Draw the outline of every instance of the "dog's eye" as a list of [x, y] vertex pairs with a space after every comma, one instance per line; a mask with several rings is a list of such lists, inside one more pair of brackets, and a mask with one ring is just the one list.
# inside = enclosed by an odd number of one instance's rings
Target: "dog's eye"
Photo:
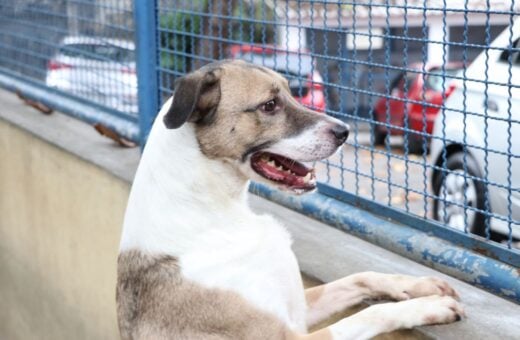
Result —
[[273, 113], [277, 107], [276, 101], [274, 99], [262, 104], [261, 109], [263, 112], [268, 113]]

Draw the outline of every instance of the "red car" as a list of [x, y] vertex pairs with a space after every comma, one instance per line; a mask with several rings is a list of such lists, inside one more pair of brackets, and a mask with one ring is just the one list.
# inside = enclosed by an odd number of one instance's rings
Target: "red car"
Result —
[[[408, 119], [408, 129], [420, 132], [432, 133], [435, 119], [439, 111], [439, 108], [451, 94], [455, 88], [451, 81], [451, 77], [457, 73], [463, 66], [459, 63], [448, 63], [443, 69], [441, 65], [431, 64], [426, 64], [423, 69], [423, 64], [413, 64], [410, 68], [419, 72], [403, 72], [396, 76], [390, 85], [391, 91], [391, 98], [381, 97], [375, 105], [375, 117], [377, 121], [392, 126], [377, 125], [375, 129], [375, 144], [383, 145], [387, 134], [396, 135], [403, 135], [406, 115]], [[408, 138], [409, 151], [413, 153], [422, 153], [425, 139], [419, 134], [409, 133]], [[443, 70], [445, 74], [443, 87]], [[423, 70], [429, 74], [422, 74]]]
[[288, 79], [291, 92], [295, 99], [302, 104], [317, 111], [324, 112], [326, 108], [326, 102], [323, 87], [323, 79], [316, 69], [315, 63], [313, 59], [307, 51], [288, 51], [277, 49], [273, 46], [245, 45], [233, 45], [230, 49], [230, 57], [233, 59], [241, 59], [257, 65], [268, 67], [282, 74]]

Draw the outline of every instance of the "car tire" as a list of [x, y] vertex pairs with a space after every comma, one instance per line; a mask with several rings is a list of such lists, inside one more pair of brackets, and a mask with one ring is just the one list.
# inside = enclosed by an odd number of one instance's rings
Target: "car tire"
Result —
[[[466, 194], [466, 200], [467, 204], [473, 206], [479, 210], [485, 210], [485, 200], [487, 188], [483, 182], [468, 178], [465, 185], [462, 173], [464, 172], [464, 158], [465, 158], [467, 173], [472, 177], [479, 178], [483, 178], [482, 174], [474, 158], [468, 154], [464, 157], [464, 152], [458, 152], [448, 156], [446, 163], [446, 167], [451, 173], [444, 171], [437, 171], [432, 184], [435, 196], [433, 204], [433, 218], [459, 230], [463, 231], [465, 227], [460, 228], [460, 222], [460, 218], [464, 218], [464, 208], [448, 205], [444, 208], [445, 204], [441, 198], [446, 195], [445, 200], [453, 202], [458, 200], [458, 204], [464, 205], [464, 195], [459, 195], [464, 191]], [[481, 236], [485, 236], [486, 221], [486, 217], [483, 213], [475, 211], [467, 210], [467, 231]], [[448, 209], [451, 211], [457, 211], [457, 216], [448, 212], [447, 216], [443, 216]], [[461, 184], [463, 188], [451, 190]], [[458, 224], [451, 222], [456, 218], [459, 222]], [[458, 182], [458, 185], [450, 185], [454, 181]], [[461, 174], [455, 174], [459, 171]]]
[[[419, 155], [423, 154], [424, 152], [428, 153], [428, 141], [426, 141], [426, 145], [425, 144], [425, 140], [424, 138], [419, 136], [419, 137], [411, 135], [409, 135], [407, 139], [407, 144], [409, 153]], [[426, 146], [426, 150], [425, 149]]]
[[374, 131], [374, 145], [385, 145], [385, 141], [387, 136], [387, 132], [383, 131], [380, 130], [376, 127]]

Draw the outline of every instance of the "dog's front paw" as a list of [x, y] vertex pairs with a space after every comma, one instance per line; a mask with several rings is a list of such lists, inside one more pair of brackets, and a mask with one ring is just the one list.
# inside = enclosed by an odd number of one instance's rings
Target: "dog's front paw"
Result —
[[458, 300], [459, 298], [457, 293], [446, 281], [433, 277], [407, 277], [404, 281], [401, 287], [400, 297], [403, 299], [407, 299], [433, 295], [444, 296], [449, 296], [454, 298]]
[[405, 301], [375, 305], [368, 307], [363, 313], [367, 315], [373, 322], [379, 322], [385, 332], [391, 331], [402, 328], [412, 328], [417, 326], [428, 325], [452, 323], [461, 320], [465, 315], [462, 305], [451, 296], [441, 296], [435, 295], [433, 296], [422, 297]]
[[388, 296], [395, 300], [406, 300], [414, 298], [434, 295], [443, 296], [449, 296], [459, 300], [459, 297], [455, 290], [445, 281], [434, 277], [416, 277], [401, 275], [397, 275], [389, 278], [386, 284]]
[[402, 314], [405, 329], [423, 325], [445, 324], [455, 322], [460, 320], [465, 316], [465, 312], [461, 304], [452, 297], [450, 296], [441, 296], [436, 295], [430, 296], [422, 297], [407, 301], [404, 301], [397, 303]]

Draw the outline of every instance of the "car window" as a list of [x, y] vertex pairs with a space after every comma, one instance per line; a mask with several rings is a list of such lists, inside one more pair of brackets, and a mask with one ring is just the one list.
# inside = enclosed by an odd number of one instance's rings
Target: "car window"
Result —
[[393, 78], [390, 84], [390, 89], [392, 90], [397, 87], [401, 88], [402, 86], [403, 81], [404, 73], [399, 73], [398, 75]]
[[[432, 68], [429, 73], [426, 79], [426, 88], [431, 89], [435, 91], [440, 92], [447, 89], [448, 85], [454, 75], [455, 75], [459, 72], [461, 68], [451, 67], [447, 67], [443, 70], [442, 68]], [[443, 76], [444, 73], [444, 78]]]
[[401, 72], [393, 78], [390, 84], [390, 90], [398, 89], [402, 91], [404, 91], [405, 85], [405, 80], [406, 82], [406, 87], [409, 91], [416, 77], [416, 73], [410, 72]]
[[60, 50], [60, 54], [70, 57], [92, 60], [120, 62], [131, 62], [135, 60], [134, 51], [107, 44], [70, 44], [63, 46]]
[[499, 60], [502, 62], [509, 63], [509, 58], [511, 54], [512, 56], [512, 62], [516, 65], [520, 65], [520, 54], [519, 50], [520, 46], [520, 39], [518, 39], [513, 43], [511, 51], [510, 49], [508, 49], [504, 50], [501, 54]]
[[[417, 73], [411, 72], [407, 72], [405, 75], [406, 85], [406, 89], [409, 90], [413, 86], [413, 82], [415, 81], [417, 77]], [[403, 82], [402, 86], [403, 92], [405, 88], [405, 84]]]
[[406, 82], [406, 90], [410, 90], [417, 75], [416, 73], [410, 72], [402, 72], [395, 76], [390, 83], [390, 90], [397, 89], [403, 91], [404, 91], [405, 87], [405, 80]]

